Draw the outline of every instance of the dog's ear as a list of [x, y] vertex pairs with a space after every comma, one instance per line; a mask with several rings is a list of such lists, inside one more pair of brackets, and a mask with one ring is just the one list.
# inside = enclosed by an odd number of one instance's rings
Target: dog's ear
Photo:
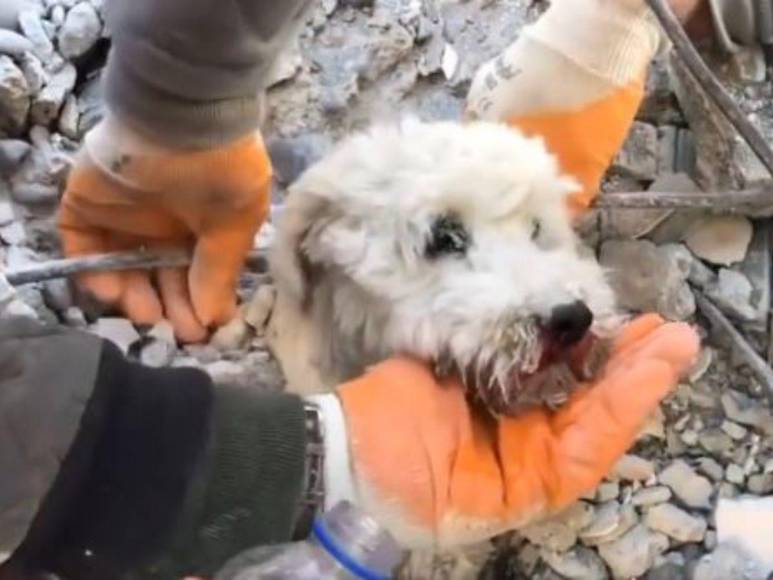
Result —
[[330, 220], [333, 204], [328, 198], [303, 191], [295, 190], [288, 195], [286, 205], [279, 218], [277, 232], [269, 256], [270, 269], [278, 290], [287, 294], [303, 306], [308, 305], [311, 299], [315, 266], [311, 261], [307, 249], [307, 238], [319, 229], [322, 224]]

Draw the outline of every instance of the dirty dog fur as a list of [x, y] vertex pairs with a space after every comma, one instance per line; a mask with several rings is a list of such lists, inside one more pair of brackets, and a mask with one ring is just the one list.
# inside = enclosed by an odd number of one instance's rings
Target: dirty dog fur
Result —
[[507, 383], [506, 373], [534, 371], [543, 347], [536, 326], [558, 306], [581, 299], [594, 314], [594, 329], [601, 333], [616, 321], [613, 295], [597, 262], [582, 252], [565, 204], [566, 195], [578, 188], [573, 180], [560, 174], [556, 159], [548, 153], [541, 139], [527, 138], [512, 128], [496, 123], [425, 123], [409, 120], [397, 125], [373, 128], [342, 143], [332, 154], [305, 172], [290, 190], [272, 251], [271, 268], [278, 292], [270, 338], [292, 391], [307, 393], [325, 391], [362, 373], [367, 366], [396, 353], [407, 353], [463, 371], [487, 361], [493, 379]]
[[[544, 347], [538, 325], [558, 306], [580, 300], [594, 313], [594, 331], [601, 332], [616, 321], [613, 295], [597, 262], [582, 252], [567, 209], [566, 198], [578, 185], [562, 173], [540, 138], [528, 138], [508, 126], [486, 122], [460, 123], [407, 120], [396, 125], [376, 127], [347, 139], [330, 155], [304, 173], [291, 189], [279, 224], [270, 261], [277, 294], [268, 334], [269, 342], [282, 367], [290, 390], [302, 394], [328, 391], [341, 382], [359, 376], [367, 366], [396, 353], [408, 353], [472, 376], [486, 368], [486, 384], [499, 391], [510, 387], [511, 377], [536, 371]], [[433, 562], [430, 573], [427, 562], [414, 557], [414, 577], [473, 577], [469, 562]], [[437, 572], [444, 567], [457, 572]]]

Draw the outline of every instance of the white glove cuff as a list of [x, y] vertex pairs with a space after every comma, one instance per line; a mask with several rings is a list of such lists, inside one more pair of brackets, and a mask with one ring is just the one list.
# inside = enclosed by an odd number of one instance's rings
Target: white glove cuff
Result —
[[528, 37], [562, 54], [580, 67], [621, 86], [625, 85], [640, 76], [651, 60], [662, 47], [664, 36], [655, 16], [642, 0], [562, 0], [554, 3], [538, 21], [523, 32]]

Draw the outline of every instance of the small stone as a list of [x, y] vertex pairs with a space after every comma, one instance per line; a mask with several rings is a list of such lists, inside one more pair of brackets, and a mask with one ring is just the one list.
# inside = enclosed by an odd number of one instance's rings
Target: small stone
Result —
[[745, 257], [753, 236], [753, 227], [749, 219], [742, 216], [711, 216], [705, 218], [693, 226], [685, 237], [685, 242], [689, 249], [698, 257], [713, 264], [724, 266], [728, 266], [742, 261]]
[[665, 486], [659, 485], [656, 486], [644, 488], [635, 493], [632, 499], [632, 504], [635, 506], [642, 506], [640, 507], [655, 505], [667, 502], [672, 496], [671, 490]]
[[64, 312], [72, 306], [74, 302], [69, 280], [65, 279], [55, 279], [47, 281], [43, 284], [42, 292], [43, 300], [47, 307], [57, 312]]
[[446, 43], [443, 53], [441, 63], [441, 69], [446, 79], [451, 80], [457, 72], [460, 60], [458, 54], [452, 45]]
[[44, 67], [43, 63], [32, 53], [25, 53], [22, 57], [18, 59], [18, 63], [28, 84], [30, 95], [37, 95], [48, 82], [49, 76]]
[[610, 477], [614, 477], [626, 481], [645, 481], [655, 474], [655, 468], [652, 462], [638, 456], [630, 454], [625, 454], [613, 468]]
[[264, 285], [259, 287], [245, 308], [244, 319], [248, 325], [257, 331], [262, 331], [266, 324], [272, 311], [276, 297], [276, 291], [274, 287], [270, 285]]
[[614, 578], [622, 580], [639, 577], [646, 573], [653, 565], [657, 557], [668, 549], [669, 543], [668, 539], [665, 535], [648, 530], [645, 526], [640, 524], [615, 541], [599, 546], [599, 554], [611, 569]]
[[[15, 30], [18, 25], [18, 20], [20, 12], [25, 9], [31, 7], [34, 0], [3, 0], [0, 4], [0, 28], [4, 29]], [[0, 557], [0, 562], [3, 560]]]
[[[30, 152], [31, 147], [27, 142], [13, 139], [0, 140], [0, 174], [9, 174], [15, 171], [21, 164]], [[3, 223], [1, 219], [0, 223]]]
[[713, 299], [717, 306], [730, 316], [734, 318], [748, 321], [756, 319], [756, 311], [751, 304], [753, 291], [752, 284], [746, 276], [739, 272], [723, 268], [719, 272], [716, 284], [709, 286], [706, 290], [708, 296]]
[[758, 429], [767, 434], [773, 433], [773, 418], [768, 410], [765, 403], [751, 398], [744, 394], [738, 391], [728, 389], [723, 394], [721, 398], [721, 403], [727, 418], [739, 424]]
[[65, 20], [59, 32], [58, 40], [59, 50], [65, 58], [74, 59], [87, 53], [96, 43], [100, 37], [102, 28], [99, 16], [93, 6], [87, 2], [81, 2], [75, 6], [68, 12]]
[[577, 541], [577, 536], [576, 532], [562, 522], [552, 519], [549, 520], [535, 523], [526, 527], [521, 530], [521, 534], [533, 544], [551, 551], [564, 552], [573, 546]]
[[713, 270], [712, 270], [696, 257], [692, 263], [688, 278], [689, 282], [702, 289], [704, 289], [717, 282], [717, 276]]
[[739, 485], [743, 485], [745, 478], [744, 470], [739, 466], [735, 464], [729, 464], [725, 471], [725, 479], [729, 482]]
[[773, 492], [773, 474], [769, 473], [762, 474], [756, 474], [749, 476], [747, 483], [747, 489], [752, 493], [759, 495], [763, 495], [767, 496]]
[[121, 318], [101, 318], [91, 327], [91, 331], [101, 337], [114, 343], [124, 354], [128, 354], [130, 347], [140, 339], [140, 336], [133, 325], [129, 320]]
[[82, 310], [78, 307], [72, 306], [66, 310], [63, 316], [63, 319], [66, 325], [73, 328], [81, 329], [85, 329], [88, 327], [88, 323]]
[[723, 431], [717, 428], [710, 428], [701, 432], [699, 439], [701, 446], [708, 452], [716, 456], [721, 456], [730, 451], [733, 445], [732, 439]]
[[61, 111], [58, 127], [61, 134], [76, 141], [79, 137], [79, 126], [80, 112], [77, 99], [72, 93], [67, 98]]
[[731, 421], [726, 420], [721, 424], [720, 428], [726, 433], [733, 439], [737, 441], [741, 440], [745, 438], [747, 434], [747, 430], [743, 427]]
[[244, 374], [245, 370], [242, 366], [234, 362], [222, 360], [207, 365], [204, 367], [214, 382], [219, 383], [238, 383]]
[[37, 10], [32, 9], [28, 10], [23, 10], [19, 15], [19, 25], [24, 35], [33, 45], [35, 55], [43, 62], [51, 64], [56, 60], [56, 56], [53, 44], [47, 34]]
[[680, 246], [661, 248], [646, 240], [611, 240], [603, 243], [600, 252], [600, 264], [610, 271], [610, 282], [619, 300], [621, 307], [638, 312], [657, 311], [669, 319], [680, 320], [688, 318], [695, 312], [695, 301], [687, 282], [691, 258], [687, 250]]
[[702, 541], [708, 525], [705, 520], [693, 516], [669, 503], [663, 503], [652, 508], [646, 513], [645, 522], [650, 529], [664, 534], [680, 542], [698, 542]]
[[267, 140], [266, 146], [270, 156], [277, 181], [286, 188], [291, 184], [309, 167], [321, 159], [332, 146], [331, 140], [322, 134], [309, 133], [289, 138], [278, 138], [274, 137]]
[[609, 577], [604, 563], [595, 551], [578, 545], [567, 552], [560, 553], [542, 549], [540, 556], [550, 568], [563, 578], [581, 580], [605, 580]]
[[713, 350], [708, 347], [702, 347], [697, 360], [688, 373], [688, 378], [690, 383], [696, 383], [704, 376], [712, 364], [714, 356]]
[[694, 470], [682, 460], [674, 460], [659, 476], [660, 482], [668, 486], [680, 500], [690, 507], [697, 508], [706, 508], [710, 507], [710, 499], [712, 492], [712, 487], [710, 482], [703, 477], [696, 474]]
[[23, 73], [9, 57], [0, 55], [0, 138], [4, 135], [12, 136], [20, 133], [25, 124], [30, 105], [30, 94], [28, 85]]
[[655, 566], [644, 575], [644, 580], [687, 580], [687, 576], [683, 565], [668, 561], [659, 562], [656, 560]]
[[566, 525], [571, 529], [577, 532], [587, 527], [592, 522], [595, 511], [592, 505], [584, 501], [577, 501], [557, 515], [556, 519]]
[[33, 45], [27, 38], [13, 31], [0, 28], [0, 54], [16, 57], [21, 57], [25, 52], [29, 52], [33, 50]]
[[635, 121], [622, 148], [613, 162], [612, 169], [622, 174], [639, 180], [652, 181], [657, 176], [658, 142], [657, 130], [653, 125]]
[[592, 520], [588, 526], [579, 532], [579, 536], [584, 545], [594, 546], [615, 540], [624, 534], [638, 522], [635, 510], [629, 505], [621, 506], [618, 501], [610, 501], [596, 509]]
[[169, 366], [172, 362], [176, 353], [176, 347], [174, 342], [169, 342], [165, 340], [159, 340], [154, 338], [150, 342], [143, 346], [140, 352], [140, 361], [145, 365], [156, 368]]
[[697, 444], [698, 440], [698, 434], [693, 430], [685, 430], [681, 435], [682, 441], [688, 446], [693, 446]]
[[739, 491], [735, 484], [728, 482], [724, 481], [719, 484], [717, 496], [721, 499], [731, 499], [735, 498], [739, 495]]
[[223, 352], [241, 349], [245, 346], [247, 340], [250, 332], [250, 329], [244, 319], [241, 311], [231, 321], [221, 327], [215, 332], [210, 341], [210, 345]]
[[65, 101], [75, 87], [77, 72], [73, 64], [67, 63], [61, 69], [51, 76], [48, 83], [34, 99], [31, 108], [30, 115], [33, 122], [43, 126], [47, 126], [58, 118]]
[[598, 488], [596, 494], [596, 500], [601, 503], [609, 501], [617, 498], [620, 492], [620, 487], [619, 482], [604, 482]]

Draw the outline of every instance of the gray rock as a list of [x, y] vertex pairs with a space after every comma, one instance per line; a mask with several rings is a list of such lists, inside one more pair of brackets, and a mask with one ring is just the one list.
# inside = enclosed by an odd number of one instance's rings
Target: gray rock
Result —
[[685, 253], [676, 246], [661, 248], [646, 240], [636, 241], [608, 241], [602, 244], [600, 255], [600, 263], [610, 270], [610, 281], [622, 307], [636, 312], [657, 311], [669, 319], [682, 320], [688, 318], [695, 312], [695, 301], [687, 283], [689, 272], [690, 262], [685, 260]]
[[75, 86], [77, 71], [72, 64], [68, 63], [50, 77], [49, 82], [38, 95], [34, 98], [30, 113], [31, 118], [36, 124], [47, 126], [57, 119], [66, 99], [71, 93]]
[[738, 441], [742, 440], [746, 437], [747, 433], [746, 429], [740, 425], [731, 421], [726, 420], [721, 424], [720, 428], [732, 438], [733, 440]]
[[47, 281], [43, 284], [42, 291], [43, 300], [47, 307], [54, 311], [63, 313], [73, 306], [74, 302], [69, 280], [65, 279], [55, 279]]
[[557, 519], [551, 519], [549, 520], [535, 523], [526, 527], [521, 530], [521, 534], [533, 544], [546, 549], [550, 551], [563, 552], [572, 547], [577, 541], [577, 535], [575, 531], [563, 522]]
[[87, 329], [88, 325], [85, 315], [81, 309], [77, 307], [70, 307], [65, 312], [63, 316], [63, 320], [67, 326], [79, 329]]
[[14, 184], [12, 188], [12, 193], [14, 200], [21, 204], [30, 205], [49, 204], [56, 203], [59, 198], [59, 188], [54, 185], [39, 183], [20, 182]]
[[717, 275], [711, 269], [698, 259], [696, 258], [692, 263], [688, 278], [689, 282], [697, 286], [702, 289], [704, 289], [711, 285], [716, 283]]
[[80, 112], [77, 99], [72, 93], [66, 99], [60, 115], [58, 126], [60, 133], [69, 138], [75, 140], [79, 140], [79, 126]]
[[[690, 226], [701, 218], [703, 214], [699, 212], [674, 211], [668, 213], [667, 219], [663, 221], [646, 237], [657, 244], [681, 242]], [[650, 187], [648, 191], [659, 192], [693, 193], [700, 191], [700, 187], [685, 173], [674, 173], [670, 174], [660, 175]]]
[[19, 15], [22, 10], [35, 6], [33, 5], [34, 0], [3, 0], [0, 4], [0, 29], [16, 30], [18, 26]]
[[756, 474], [749, 476], [747, 483], [747, 489], [752, 493], [759, 495], [763, 495], [767, 496], [773, 492], [773, 474], [769, 473], [762, 474]]
[[620, 487], [619, 482], [614, 481], [612, 482], [605, 482], [600, 485], [599, 486], [596, 493], [596, 498], [598, 502], [603, 503], [617, 498], [620, 492]]
[[58, 41], [59, 50], [65, 58], [74, 59], [83, 55], [92, 49], [101, 36], [102, 24], [95, 8], [88, 2], [80, 2], [69, 11], [59, 32]]
[[31, 146], [25, 141], [10, 139], [0, 140], [0, 174], [11, 174], [19, 167], [31, 150]]
[[652, 125], [636, 121], [633, 125], [621, 151], [619, 152], [612, 165], [613, 170], [636, 179], [648, 181], [654, 180], [657, 174], [658, 154], [658, 142], [657, 129]]
[[687, 580], [687, 577], [684, 565], [667, 561], [662, 563], [658, 564], [648, 572], [644, 578], [644, 580]]
[[308, 133], [290, 138], [274, 138], [267, 140], [266, 146], [270, 156], [277, 180], [282, 186], [286, 187], [293, 183], [305, 170], [320, 159], [332, 146], [331, 140], [324, 135]]
[[660, 482], [668, 486], [680, 500], [690, 507], [697, 508], [706, 508], [710, 507], [710, 500], [712, 492], [712, 487], [710, 482], [705, 478], [699, 475], [686, 463], [681, 460], [675, 460], [663, 471], [659, 475]]
[[669, 543], [668, 539], [665, 535], [648, 530], [646, 526], [640, 524], [615, 541], [599, 546], [599, 554], [611, 569], [614, 578], [622, 580], [639, 577], [646, 573], [653, 565], [657, 557], [668, 549]]
[[21, 58], [17, 59], [20, 67], [27, 81], [29, 89], [31, 95], [37, 95], [48, 82], [49, 76], [44, 67], [43, 63], [32, 53], [27, 52]]
[[629, 454], [625, 454], [617, 463], [613, 468], [610, 477], [618, 478], [625, 481], [645, 481], [651, 478], [655, 472], [654, 464], [650, 461], [635, 455]]
[[753, 288], [749, 280], [740, 272], [723, 268], [719, 272], [717, 282], [706, 289], [707, 295], [715, 302], [717, 306], [729, 316], [733, 318], [747, 321], [756, 319], [756, 309], [751, 305]]
[[53, 65], [58, 56], [55, 52], [53, 44], [44, 27], [38, 11], [33, 9], [28, 9], [22, 11], [19, 15], [19, 25], [23, 33], [31, 42], [33, 46], [33, 51], [40, 60], [48, 65]]
[[738, 465], [734, 464], [730, 464], [726, 467], [725, 474], [725, 478], [728, 482], [739, 485], [743, 485], [745, 481], [745, 474], [743, 468]]
[[637, 524], [636, 512], [631, 505], [621, 506], [618, 501], [610, 501], [596, 509], [593, 518], [588, 526], [579, 532], [579, 536], [583, 544], [590, 546], [595, 546], [616, 540]]
[[742, 425], [755, 428], [767, 434], [773, 433], [773, 419], [764, 402], [753, 399], [738, 391], [728, 389], [722, 394], [721, 401], [723, 409], [727, 417], [731, 420]]
[[176, 346], [172, 343], [163, 340], [153, 339], [142, 347], [140, 354], [140, 361], [145, 365], [156, 368], [165, 367], [171, 364], [176, 354]]
[[18, 33], [0, 28], [0, 54], [12, 56], [17, 58], [21, 56], [25, 53], [33, 50], [33, 45], [27, 38]]
[[561, 553], [543, 550], [539, 553], [541, 557], [549, 567], [563, 578], [581, 580], [606, 580], [609, 576], [604, 563], [595, 551], [581, 546], [577, 546], [567, 552]]
[[702, 542], [708, 525], [704, 519], [693, 516], [671, 504], [665, 503], [651, 508], [645, 516], [645, 523], [651, 529], [664, 534], [680, 542]]
[[15, 215], [12, 204], [6, 199], [0, 196], [0, 226], [5, 226], [11, 223], [15, 219]]
[[632, 505], [642, 507], [655, 505], [667, 502], [672, 496], [671, 489], [665, 486], [659, 485], [657, 486], [642, 488], [633, 495], [632, 500]]
[[733, 445], [732, 439], [723, 431], [718, 428], [710, 428], [701, 432], [699, 439], [700, 445], [708, 452], [715, 456], [721, 456], [731, 450]]
[[107, 318], [101, 318], [90, 328], [91, 332], [101, 337], [114, 343], [124, 354], [128, 354], [129, 348], [141, 338], [133, 325], [129, 320], [122, 318]]
[[753, 226], [748, 218], [741, 216], [708, 216], [691, 226], [684, 239], [687, 246], [698, 258], [716, 265], [727, 266], [741, 262], [746, 255], [753, 236]]
[[8, 56], [0, 56], [0, 136], [16, 136], [24, 128], [30, 107], [30, 94], [29, 87], [23, 73]]

